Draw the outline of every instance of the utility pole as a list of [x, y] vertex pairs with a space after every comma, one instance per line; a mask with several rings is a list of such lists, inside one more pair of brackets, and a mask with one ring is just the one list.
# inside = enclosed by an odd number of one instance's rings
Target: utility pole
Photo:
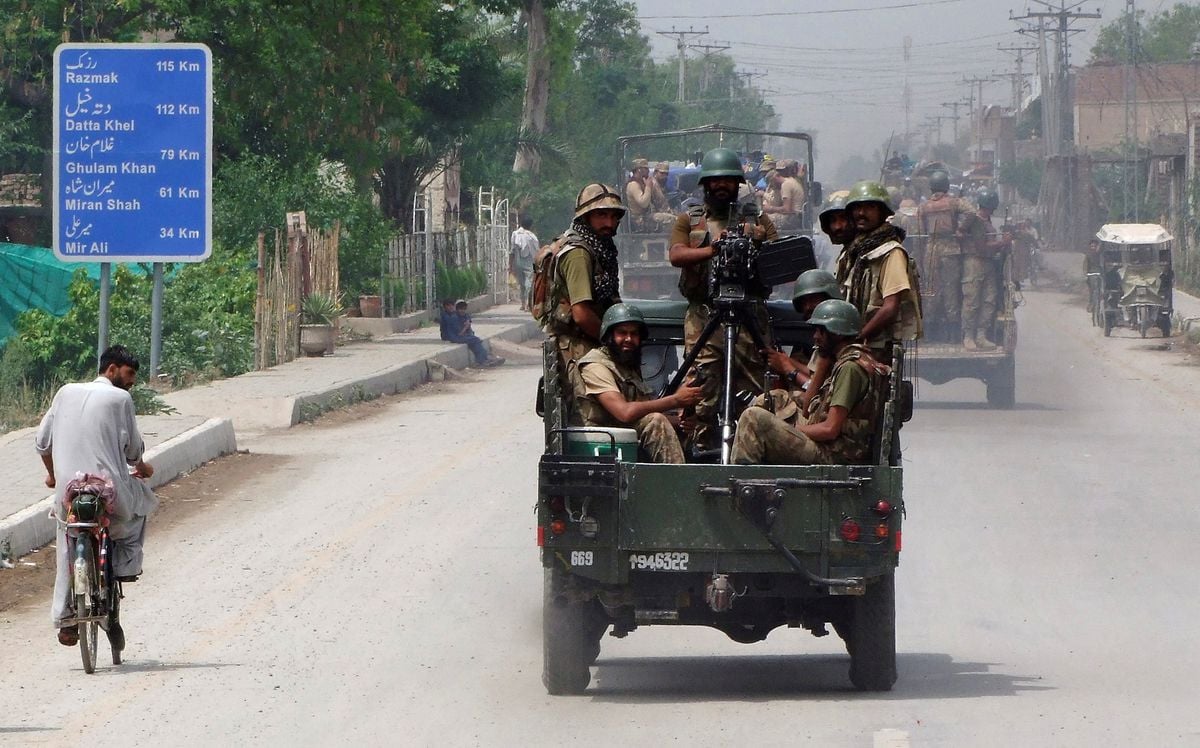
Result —
[[952, 109], [954, 114], [950, 117], [953, 123], [953, 135], [954, 143], [957, 147], [958, 135], [958, 121], [960, 117], [958, 113], [959, 107], [965, 106], [969, 106], [969, 101], [957, 101], [953, 102], [943, 102], [941, 106]]
[[[1042, 11], [1028, 11], [1021, 17], [1010, 15], [1011, 20], [1037, 20], [1039, 24], [1036, 30], [1040, 40], [1044, 40], [1045, 26], [1043, 22], [1053, 22], [1049, 31], [1055, 35], [1056, 65], [1054, 80], [1054, 104], [1058, 114], [1054, 133], [1046, 132], [1047, 141], [1056, 147], [1048, 155], [1061, 154], [1074, 139], [1073, 132], [1069, 131], [1067, 125], [1070, 121], [1070, 51], [1069, 36], [1082, 31], [1071, 27], [1072, 22], [1082, 19], [1097, 19], [1101, 17], [1099, 11], [1089, 13], [1076, 10], [1084, 1], [1079, 0], [1068, 3], [1068, 0], [1059, 0], [1057, 5], [1047, 0], [1032, 0], [1048, 10]], [[1019, 29], [1017, 33], [1032, 33], [1033, 29]], [[1043, 98], [1043, 107], [1047, 102]]]
[[734, 82], [739, 79], [744, 79], [744, 85], [748, 92], [753, 90], [752, 83], [753, 79], [766, 77], [766, 73], [759, 71], [752, 71], [748, 72], [735, 72], [730, 84], [730, 99], [733, 100], [736, 96], [736, 90]]
[[1140, 222], [1140, 175], [1138, 145], [1137, 98], [1137, 86], [1139, 46], [1137, 39], [1138, 25], [1134, 0], [1127, 0], [1126, 9], [1126, 47], [1127, 59], [1123, 67], [1125, 132], [1124, 155], [1124, 175], [1127, 183], [1123, 192], [1124, 215], [1127, 221], [1130, 214], [1130, 191], [1132, 191], [1132, 214], [1134, 223]]
[[983, 159], [982, 150], [984, 113], [983, 98], [983, 84], [995, 80], [990, 77], [963, 78], [962, 83], [977, 86], [977, 95], [974, 89], [971, 94], [972, 106], [972, 116], [974, 120], [974, 127], [976, 148], [975, 159], [977, 163], [982, 163]]
[[1022, 97], [1024, 89], [1024, 79], [1031, 75], [1024, 72], [1025, 53], [1038, 51], [1036, 46], [1009, 46], [997, 45], [997, 50], [1013, 54], [1015, 58], [1015, 73], [1004, 74], [1008, 77], [1011, 77], [1013, 86], [1013, 113], [1020, 112]]
[[673, 27], [670, 32], [657, 32], [659, 36], [676, 37], [676, 45], [678, 53], [678, 77], [677, 102], [681, 103], [685, 102], [686, 82], [686, 61], [687, 37], [692, 36], [703, 36], [709, 33], [707, 27], [701, 31], [695, 30], [690, 27], [685, 31], [676, 31]]
[[687, 46], [689, 49], [701, 51], [704, 61], [701, 73], [701, 94], [707, 93], [709, 87], [710, 77], [710, 72], [709, 57], [717, 52], [727, 50], [731, 48], [729, 44], [692, 44]]

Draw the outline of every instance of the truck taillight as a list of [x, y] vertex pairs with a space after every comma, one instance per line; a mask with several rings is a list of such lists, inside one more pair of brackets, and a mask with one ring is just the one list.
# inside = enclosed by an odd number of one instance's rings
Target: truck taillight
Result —
[[882, 540], [887, 538], [889, 533], [889, 529], [886, 523], [881, 523], [875, 527], [874, 533], [876, 538]]
[[537, 547], [543, 547], [545, 540], [545, 528], [539, 525], [536, 532], [537, 542]]
[[555, 535], [562, 535], [567, 530], [567, 524], [565, 520], [561, 519], [553, 519], [550, 524], [550, 530]]
[[549, 509], [552, 513], [560, 514], [565, 511], [565, 498], [562, 496], [551, 496], [548, 501]]
[[860, 525], [853, 518], [845, 518], [839, 527], [839, 532], [844, 541], [851, 542], [856, 542], [860, 539], [861, 530]]
[[897, 530], [894, 534], [894, 548], [896, 552], [900, 552], [902, 548], [901, 530]]

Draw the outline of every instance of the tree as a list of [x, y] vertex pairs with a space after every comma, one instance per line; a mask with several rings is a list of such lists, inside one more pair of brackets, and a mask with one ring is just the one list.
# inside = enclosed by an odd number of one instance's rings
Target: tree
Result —
[[[1137, 11], [1134, 32], [1134, 62], [1182, 62], [1190, 59], [1192, 47], [1200, 37], [1200, 5], [1183, 3], [1148, 17], [1145, 11]], [[1126, 11], [1119, 18], [1103, 26], [1091, 51], [1091, 62], [1125, 63], [1130, 61], [1129, 28], [1130, 14]]]

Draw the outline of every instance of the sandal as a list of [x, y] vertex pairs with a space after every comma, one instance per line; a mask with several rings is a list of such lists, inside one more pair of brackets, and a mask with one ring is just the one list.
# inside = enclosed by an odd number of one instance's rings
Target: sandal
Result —
[[58, 634], [58, 639], [59, 643], [65, 646], [72, 647], [78, 644], [79, 636], [77, 626], [64, 626], [59, 629]]

